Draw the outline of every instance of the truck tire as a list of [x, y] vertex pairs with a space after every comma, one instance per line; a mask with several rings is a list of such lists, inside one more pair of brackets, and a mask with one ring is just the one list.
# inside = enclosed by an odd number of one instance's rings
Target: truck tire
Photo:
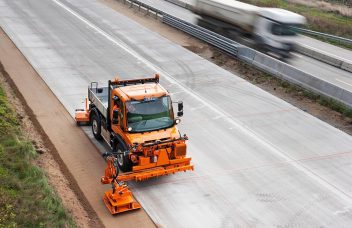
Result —
[[94, 136], [97, 140], [101, 140], [102, 139], [101, 132], [101, 119], [95, 110], [94, 111], [92, 110], [91, 120], [92, 132]]
[[128, 153], [124, 154], [121, 154], [126, 151], [127, 151], [127, 146], [123, 143], [119, 143], [116, 145], [117, 159], [117, 163], [121, 171], [126, 172], [131, 171], [132, 169], [132, 163], [129, 158], [129, 154]]

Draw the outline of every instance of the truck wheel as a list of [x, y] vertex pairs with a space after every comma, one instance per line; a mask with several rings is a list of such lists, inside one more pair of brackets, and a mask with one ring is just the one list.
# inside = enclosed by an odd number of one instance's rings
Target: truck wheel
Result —
[[127, 148], [124, 144], [120, 143], [117, 146], [116, 150], [117, 152], [117, 162], [119, 167], [121, 171], [126, 172], [131, 171], [132, 169], [132, 163], [129, 158], [129, 154], [128, 153], [124, 154], [121, 154], [127, 150]]
[[96, 113], [97, 112], [93, 112], [91, 118], [92, 132], [94, 136], [97, 140], [101, 140], [102, 139], [101, 132], [101, 121], [99, 117]]

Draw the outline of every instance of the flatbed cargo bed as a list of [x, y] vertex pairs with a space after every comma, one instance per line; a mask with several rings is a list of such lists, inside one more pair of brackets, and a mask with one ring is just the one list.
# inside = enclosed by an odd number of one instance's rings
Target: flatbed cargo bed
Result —
[[[108, 87], [101, 87], [99, 88], [97, 83], [92, 83], [90, 87], [88, 89], [88, 98], [90, 102], [96, 106], [96, 107], [105, 118], [107, 117], [108, 103], [109, 96], [108, 95], [108, 91], [109, 93]], [[94, 88], [93, 85], [96, 85]]]

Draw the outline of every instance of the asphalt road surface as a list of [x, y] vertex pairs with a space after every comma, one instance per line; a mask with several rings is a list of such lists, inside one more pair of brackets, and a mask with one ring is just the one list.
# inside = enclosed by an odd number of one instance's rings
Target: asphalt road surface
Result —
[[15, 0], [0, 0], [0, 25], [15, 43], [54, 93], [72, 115], [75, 108], [81, 107], [89, 82], [96, 81], [105, 84], [117, 74], [122, 78], [133, 78], [152, 75], [157, 72], [161, 74], [161, 84], [170, 91], [175, 101], [183, 99], [185, 106], [185, 115], [180, 126], [181, 132], [190, 135], [188, 151], [195, 165], [195, 171], [168, 176], [132, 185], [134, 194], [155, 223], [168, 227], [350, 227], [352, 223], [351, 173], [352, 163], [352, 137], [281, 100], [179, 46], [152, 32], [94, 0], [45, 0], [37, 1]]

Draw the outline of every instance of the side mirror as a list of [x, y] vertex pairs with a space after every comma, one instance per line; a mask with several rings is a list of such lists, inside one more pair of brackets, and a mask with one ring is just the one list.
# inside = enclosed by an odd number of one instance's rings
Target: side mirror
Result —
[[178, 110], [177, 115], [178, 117], [182, 117], [183, 115], [183, 103], [184, 102], [180, 101], [178, 103]]
[[119, 111], [118, 110], [114, 110], [113, 113], [112, 124], [118, 124], [118, 119]]

